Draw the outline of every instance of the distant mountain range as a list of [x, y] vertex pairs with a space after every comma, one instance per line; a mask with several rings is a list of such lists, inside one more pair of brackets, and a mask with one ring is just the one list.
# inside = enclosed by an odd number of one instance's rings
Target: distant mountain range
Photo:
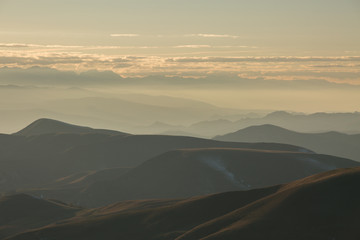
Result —
[[255, 79], [243, 78], [235, 74], [209, 74], [204, 78], [188, 77], [157, 75], [142, 77], [124, 78], [112, 71], [102, 71], [92, 70], [80, 73], [72, 71], [60, 71], [54, 68], [33, 66], [29, 68], [16, 68], [4, 67], [0, 68], [0, 84], [9, 85], [7, 84], [22, 85], [50, 86], [86, 87], [93, 86], [111, 87], [118, 86], [140, 86], [181, 87], [186, 87], [223, 88], [229, 88], [233, 87], [237, 88], [254, 89], [307, 89], [311, 88], [334, 89], [355, 89], [360, 86], [344, 83], [338, 83], [321, 80], [297, 80], [289, 81], [264, 79], [260, 78]]
[[[349, 111], [357, 110], [357, 85], [333, 83], [319, 80], [293, 81], [255, 79], [244, 79], [235, 75], [210, 75], [203, 79], [159, 76], [124, 78], [111, 71], [98, 72], [92, 71], [79, 73], [68, 71], [60, 71], [50, 68], [33, 67], [25, 69], [4, 67], [0, 69], [0, 132], [10, 133], [39, 118], [51, 118], [82, 125], [92, 126], [96, 128], [108, 128], [135, 134], [174, 134], [210, 138], [221, 135], [254, 125], [271, 124], [286, 128], [294, 131], [311, 132], [337, 131], [347, 133], [360, 133], [359, 113], [330, 113], [298, 114], [283, 112], [276, 112], [265, 117], [265, 115], [277, 109], [291, 109], [288, 104], [260, 104], [256, 98], [248, 102], [243, 101], [265, 91], [271, 91], [277, 100], [279, 88], [283, 92], [293, 91], [297, 97], [288, 102], [295, 101], [310, 91], [313, 97], [293, 111], [315, 112], [318, 108], [333, 112], [337, 109], [345, 109]], [[229, 90], [234, 91], [237, 87], [240, 96], [249, 91], [256, 91], [246, 97], [235, 98], [226, 102], [220, 101], [221, 97], [214, 97], [220, 90], [224, 96]], [[323, 92], [329, 99], [320, 102], [329, 106], [310, 108], [311, 100], [318, 97], [317, 90]], [[341, 95], [354, 99], [347, 105], [329, 107], [337, 103], [332, 96], [340, 91]], [[185, 99], [179, 92], [180, 87], [185, 91], [192, 89]], [[286, 101], [290, 96], [281, 96]]]
[[[232, 90], [237, 87], [242, 91], [258, 89], [271, 89], [276, 96], [279, 89], [296, 91], [302, 97], [298, 90], [306, 91], [314, 91], [314, 87], [324, 90], [328, 96], [331, 91], [343, 91], [344, 96], [356, 95], [352, 98], [357, 99], [356, 90], [357, 86], [346, 84], [340, 84], [323, 81], [277, 81], [257, 79], [244, 79], [231, 75], [223, 76], [219, 75], [209, 76], [205, 79], [197, 79], [176, 77], [152, 76], [141, 78], [124, 78], [110, 71], [101, 72], [93, 71], [80, 73], [59, 71], [55, 69], [33, 67], [28, 69], [12, 68], [0, 68], [0, 132], [10, 133], [39, 118], [51, 118], [82, 125], [92, 126], [96, 128], [108, 128], [135, 134], [153, 134], [182, 135], [211, 138], [254, 125], [270, 124], [301, 132], [316, 132], [335, 131], [347, 133], [360, 133], [360, 116], [359, 112], [345, 113], [318, 113], [310, 114], [292, 113], [281, 111], [270, 113], [276, 109], [290, 109], [286, 106], [267, 104], [260, 108], [250, 102], [237, 105], [235, 100], [230, 103], [220, 103], [213, 98], [211, 93], [203, 94], [193, 92], [185, 98], [179, 96], [179, 87], [201, 89], [205, 86], [211, 91], [219, 90], [228, 82], [228, 87]], [[300, 107], [305, 111], [315, 111], [316, 109]], [[159, 86], [167, 87], [159, 93]], [[141, 90], [136, 90], [140, 86], [145, 89], [146, 93]], [[355, 106], [342, 109], [358, 109]]]
[[200, 136], [212, 138], [215, 136], [222, 135], [245, 128], [258, 125], [274, 125], [294, 131], [310, 133], [316, 133], [334, 131], [351, 134], [355, 134], [360, 133], [360, 112], [348, 113], [319, 113], [309, 114], [291, 113], [284, 111], [275, 111], [263, 116], [252, 116], [250, 114], [239, 116], [239, 120], [234, 121], [227, 119], [218, 118], [218, 119], [202, 121], [186, 126], [177, 126], [158, 122], [155, 127], [151, 125], [141, 128], [145, 131], [151, 131], [166, 134]]
[[[37, 199], [24, 195], [11, 196], [0, 199], [0, 214], [8, 220], [0, 222], [0, 233], [6, 240], [31, 240], [46, 239], [61, 240], [84, 239], [91, 240], [106, 239], [111, 240], [120, 239], [143, 240], [194, 240], [203, 239], [224, 240], [248, 239], [261, 240], [265, 239], [294, 240], [344, 239], [353, 240], [358, 238], [360, 231], [358, 227], [360, 211], [358, 204], [360, 197], [358, 186], [360, 179], [360, 167], [350, 169], [340, 169], [312, 176], [286, 184], [246, 191], [231, 192], [195, 197], [187, 199], [126, 201], [100, 208], [92, 209], [81, 209], [53, 201]], [[20, 207], [26, 211], [18, 215], [8, 214]], [[49, 215], [55, 219], [49, 222]], [[38, 224], [32, 225], [35, 218]]]
[[[59, 119], [63, 121], [92, 126], [96, 126], [96, 128], [110, 128], [125, 132], [140, 134], [154, 134], [169, 130], [174, 131], [187, 125], [207, 119], [216, 119], [219, 117], [229, 117], [233, 119], [237, 119], [246, 116], [247, 111], [219, 107], [199, 101], [187, 99], [164, 96], [152, 96], [141, 94], [111, 94], [107, 95], [82, 89], [53, 89], [41, 88], [30, 91], [26, 88], [17, 90], [0, 91], [1, 97], [10, 103], [5, 105], [5, 100], [0, 103], [0, 131], [13, 132], [27, 124], [37, 119], [42, 118]], [[24, 102], [14, 97], [19, 95], [32, 100]], [[160, 120], [165, 123], [159, 123]], [[67, 98], [63, 97], [65, 94]]]
[[272, 125], [262, 125], [258, 126], [254, 126], [243, 129], [236, 132], [227, 134], [222, 136], [218, 136], [214, 138], [215, 140], [237, 142], [266, 142], [283, 143], [296, 145], [311, 149], [318, 153], [332, 155], [352, 159], [360, 162], [360, 134], [353, 134], [353, 135], [336, 132], [312, 133], [303, 133], [292, 131]]
[[274, 125], [294, 131], [313, 133], [332, 131], [336, 131], [346, 133], [360, 133], [360, 112], [348, 113], [323, 113], [305, 114], [291, 113], [283, 111], [275, 111], [263, 117], [251, 117], [253, 118], [246, 117], [236, 121], [231, 121], [223, 119], [199, 122], [181, 130], [203, 136], [215, 136], [237, 131], [240, 129], [257, 125], [262, 125], [267, 124]]

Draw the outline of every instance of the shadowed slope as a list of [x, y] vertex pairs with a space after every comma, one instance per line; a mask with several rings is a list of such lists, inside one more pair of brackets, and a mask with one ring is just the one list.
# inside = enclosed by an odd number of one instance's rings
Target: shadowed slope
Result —
[[[80, 167], [62, 161], [70, 158], [66, 154], [70, 149], [82, 146], [95, 145], [108, 140], [111, 136], [103, 134], [42, 134], [44, 135], [31, 136], [27, 137], [11, 135], [0, 135], [0, 191], [12, 191], [19, 188], [33, 187], [39, 185], [43, 185], [62, 177], [70, 175], [97, 169], [83, 163]], [[94, 155], [92, 158], [96, 158], [100, 166], [101, 162]], [[82, 161], [85, 159], [76, 159]], [[104, 167], [100, 167], [102, 170]]]
[[112, 168], [103, 170], [86, 172], [75, 174], [61, 178], [44, 186], [40, 188], [31, 188], [19, 190], [19, 192], [36, 196], [40, 196], [45, 197], [49, 199], [58, 199], [68, 203], [79, 205], [77, 198], [83, 189], [88, 187], [95, 183], [99, 182], [108, 181], [112, 181], [116, 179], [122, 175], [130, 170], [130, 168]]
[[80, 209], [66, 205], [62, 203], [49, 200], [42, 200], [23, 194], [19, 194], [0, 198], [0, 238], [3, 239], [7, 236], [32, 228], [35, 228], [47, 225], [56, 221], [74, 216]]
[[53, 183], [49, 183], [49, 187], [60, 187], [58, 188], [71, 186], [76, 187], [81, 187], [88, 186], [88, 185], [99, 181], [110, 180], [114, 179], [129, 171], [132, 168], [110, 168], [112, 169], [107, 169], [96, 171], [92, 171], [80, 174], [75, 174], [58, 179]]
[[318, 173], [338, 168], [360, 166], [359, 163], [349, 160], [325, 155], [291, 152], [242, 149], [229, 149], [220, 148], [216, 149], [193, 149], [172, 151], [156, 157], [133, 169], [116, 179], [95, 183], [81, 193], [77, 203], [87, 206], [98, 206], [124, 200], [156, 198], [179, 198], [228, 191], [245, 190], [285, 183]]
[[300, 133], [272, 125], [261, 125], [259, 126], [254, 126], [243, 129], [233, 133], [215, 137], [216, 140], [238, 142], [270, 142], [291, 144], [308, 148], [310, 148], [318, 153], [333, 155], [352, 159], [360, 162], [360, 134], [351, 135], [337, 132], [313, 133]]

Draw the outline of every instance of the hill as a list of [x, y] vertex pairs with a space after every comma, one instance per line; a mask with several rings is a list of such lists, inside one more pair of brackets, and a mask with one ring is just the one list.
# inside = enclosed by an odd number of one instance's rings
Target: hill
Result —
[[357, 239], [360, 233], [358, 226], [360, 209], [357, 203], [360, 199], [360, 193], [356, 191], [360, 178], [360, 174], [359, 167], [355, 169], [344, 169], [321, 174], [297, 181], [284, 186], [275, 194], [271, 195], [221, 217], [197, 227], [177, 239], [178, 240], [212, 239], [224, 239], [233, 240], [241, 238], [248, 239], [292, 239], [296, 240], [305, 239], [309, 240], [328, 239], [347, 239], [345, 240]]
[[35, 188], [31, 187], [19, 189], [16, 191], [22, 193], [29, 194], [35, 196], [61, 200], [65, 202], [71, 203], [77, 205], [81, 204], [77, 198], [79, 194], [85, 189], [95, 183], [99, 182], [108, 181], [112, 181], [116, 179], [130, 170], [132, 168], [111, 168], [107, 169], [96, 171], [81, 172], [60, 178], [46, 184], [43, 184], [42, 187]]
[[[85, 174], [91, 172], [114, 168], [124, 168], [135, 167], [151, 158], [169, 151], [184, 148], [211, 148], [215, 147], [261, 149], [287, 151], [311, 151], [300, 147], [285, 144], [261, 143], [240, 143], [224, 142], [197, 138], [177, 136], [147, 135], [133, 135], [97, 133], [59, 133], [58, 132], [38, 135], [10, 135], [0, 134], [0, 192], [8, 192], [24, 189], [43, 187], [69, 176]], [[33, 129], [29, 127], [26, 129]]]
[[47, 226], [8, 238], [8, 240], [37, 240], [40, 236], [45, 239], [66, 239], [70, 240], [81, 239], [95, 240], [102, 239], [163, 240], [173, 239], [180, 240], [215, 239], [256, 239], [269, 239], [320, 240], [331, 239], [354, 240], [358, 238], [360, 232], [358, 228], [360, 209], [358, 205], [360, 195], [357, 190], [360, 179], [360, 167], [350, 169], [339, 169], [302, 179], [288, 184], [254, 190], [223, 193], [181, 200], [177, 199], [168, 201], [154, 200], [125, 202], [90, 211], [86, 211], [74, 218], [69, 219], [63, 223]]
[[108, 181], [102, 181], [94, 183], [80, 193], [76, 203], [86, 206], [99, 206], [125, 200], [164, 198], [181, 198], [227, 191], [246, 190], [286, 183], [318, 173], [339, 168], [360, 166], [360, 163], [349, 160], [331, 156], [307, 153], [243, 149], [236, 149], [216, 148], [214, 149], [192, 149], [171, 151], [149, 160], [115, 179]]
[[40, 235], [44, 238], [57, 239], [123, 239], [139, 240], [142, 239], [146, 240], [157, 239], [173, 239], [190, 229], [202, 223], [221, 216], [238, 208], [275, 192], [279, 187], [273, 187], [267, 189], [255, 190], [244, 192], [232, 192], [186, 199], [156, 200], [130, 201], [122, 202], [101, 208], [85, 210], [79, 213], [77, 217], [68, 219], [63, 224], [51, 225], [9, 238], [10, 239], [37, 239]]
[[80, 126], [74, 125], [59, 121], [51, 119], [42, 118], [35, 121], [23, 129], [13, 134], [15, 135], [26, 136], [30, 136], [46, 134], [57, 133], [70, 133], [74, 134], [93, 133], [112, 135], [121, 135], [125, 136], [129, 134], [111, 130], [99, 129], [95, 129], [87, 127]]
[[216, 140], [238, 142], [265, 142], [284, 143], [296, 145], [311, 149], [318, 153], [327, 154], [352, 159], [360, 162], [360, 134], [355, 134], [353, 135], [336, 132], [312, 133], [300, 133], [272, 125], [261, 125], [259, 126], [254, 126], [243, 129], [236, 132], [227, 134], [222, 136], [218, 136], [214, 138]]
[[33, 228], [44, 226], [57, 221], [75, 216], [76, 213], [82, 209], [76, 207], [70, 206], [60, 202], [49, 200], [44, 200], [36, 198], [23, 194], [8, 196], [0, 198], [0, 238], [2, 239], [13, 234]]

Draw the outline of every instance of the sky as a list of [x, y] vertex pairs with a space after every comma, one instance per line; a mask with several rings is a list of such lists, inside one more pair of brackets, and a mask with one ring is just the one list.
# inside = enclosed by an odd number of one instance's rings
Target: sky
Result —
[[[57, 91], [57, 99], [67, 99], [66, 88], [78, 88], [91, 94], [79, 93], [78, 97], [90, 96], [105, 97], [110, 91], [112, 98], [122, 93], [161, 95], [199, 100], [218, 106], [240, 109], [271, 110], [283, 110], [307, 112], [330, 111], [359, 111], [360, 93], [360, 0], [250, 0], [47, 0], [0, 0], [0, 111], [29, 110], [35, 106], [32, 102], [35, 93], [43, 104], [52, 97], [51, 91]], [[109, 84], [116, 78], [108, 72], [110, 71], [125, 79], [133, 79], [135, 84], [128, 89], [123, 86]], [[100, 83], [96, 87], [85, 84], [94, 80]], [[55, 82], [43, 80], [57, 75]], [[8, 123], [13, 122], [15, 118], [8, 117]], [[69, 76], [74, 78], [74, 83], [69, 82]], [[59, 91], [55, 90], [60, 84], [63, 89]], [[110, 76], [111, 81], [101, 81]], [[92, 80], [83, 81], [86, 76]]]
[[[0, 66], [13, 66], [26, 67], [37, 65], [77, 71], [83, 71], [91, 69], [111, 70], [125, 76], [143, 76], [156, 74], [194, 76], [204, 76], [210, 73], [219, 72], [238, 73], [247, 77], [263, 76], [270, 79], [274, 78], [274, 64], [278, 73], [275, 78], [290, 80], [297, 78], [318, 78], [317, 72], [324, 72], [322, 79], [340, 82], [360, 83], [359, 77], [360, 35], [359, 27], [360, 17], [360, 2], [356, 0], [317, 0], [313, 1], [265, 0], [244, 1], [238, 0], [119, 0], [61, 0], [0, 0]], [[292, 57], [280, 61], [275, 57]], [[348, 77], [355, 73], [356, 77]]]

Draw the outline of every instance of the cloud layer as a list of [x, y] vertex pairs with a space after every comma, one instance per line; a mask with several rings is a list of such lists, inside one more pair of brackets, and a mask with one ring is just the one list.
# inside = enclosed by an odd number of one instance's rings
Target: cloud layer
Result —
[[[325, 80], [335, 82], [345, 82], [355, 84], [360, 84], [360, 56], [235, 56], [231, 57], [217, 56], [193, 56], [201, 55], [221, 54], [221, 50], [232, 51], [236, 49], [244, 49], [243, 54], [257, 47], [237, 45], [233, 46], [215, 46], [204, 44], [188, 44], [164, 47], [154, 46], [120, 46], [114, 45], [92, 46], [60, 45], [47, 45], [16, 43], [0, 43], [0, 67], [15, 67], [26, 68], [34, 66], [47, 67], [80, 72], [91, 70], [111, 70], [125, 77], [158, 75], [202, 78], [212, 74], [226, 73], [252, 79], [299, 80]], [[168, 56], [169, 49], [173, 49], [175, 55], [186, 55], [184, 56]]]

